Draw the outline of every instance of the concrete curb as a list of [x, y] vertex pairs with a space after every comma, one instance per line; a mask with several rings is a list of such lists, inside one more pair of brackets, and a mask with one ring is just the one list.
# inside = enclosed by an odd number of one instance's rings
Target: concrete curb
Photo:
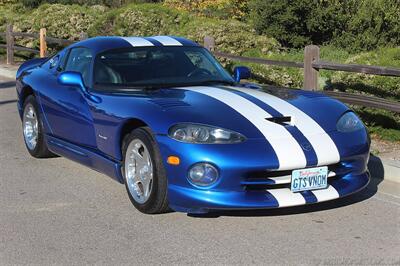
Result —
[[400, 183], [400, 162], [395, 160], [384, 159], [371, 155], [371, 157], [368, 164], [368, 167], [372, 177], [375, 178], [387, 180], [393, 182]]
[[0, 76], [7, 77], [5, 78], [15, 79], [17, 70], [19, 66], [15, 65], [0, 65]]
[[[388, 180], [392, 182], [400, 183], [400, 161], [382, 159], [378, 157], [372, 155], [368, 164], [368, 168], [371, 174], [372, 178]], [[16, 73], [18, 66], [10, 66], [0, 65], [0, 76], [7, 77], [5, 78], [15, 79]]]

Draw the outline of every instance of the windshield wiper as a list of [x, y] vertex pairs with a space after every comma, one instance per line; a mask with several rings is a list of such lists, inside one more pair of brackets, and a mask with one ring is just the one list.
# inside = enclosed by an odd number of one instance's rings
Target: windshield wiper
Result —
[[216, 84], [231, 85], [231, 86], [235, 85], [235, 82], [226, 80], [204, 80], [206, 81], [193, 82], [197, 85], [207, 85]]
[[166, 84], [163, 86], [156, 86], [155, 88], [166, 88], [182, 87], [197, 86], [216, 85], [228, 85], [232, 86], [236, 85], [236, 83], [232, 81], [224, 80], [207, 80], [203, 81], [200, 81], [188, 82], [172, 84]]
[[167, 89], [177, 87], [197, 86], [208, 85], [213, 85], [217, 84], [228, 85], [232, 86], [236, 84], [235, 82], [227, 80], [207, 80], [203, 81], [182, 83], [148, 84], [139, 84], [135, 83], [127, 84], [95, 84], [98, 86], [104, 91], [109, 89], [110, 86], [113, 91], [118, 91], [122, 92], [131, 91], [151, 91], [163, 89]]

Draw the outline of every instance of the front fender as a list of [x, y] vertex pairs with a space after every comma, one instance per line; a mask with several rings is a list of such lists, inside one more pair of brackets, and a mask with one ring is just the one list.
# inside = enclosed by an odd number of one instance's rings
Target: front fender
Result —
[[44, 58], [35, 58], [27, 61], [22, 64], [18, 69], [16, 75], [16, 79], [19, 79], [24, 71], [26, 71], [34, 68], [41, 65], [43, 63], [49, 59], [46, 57]]

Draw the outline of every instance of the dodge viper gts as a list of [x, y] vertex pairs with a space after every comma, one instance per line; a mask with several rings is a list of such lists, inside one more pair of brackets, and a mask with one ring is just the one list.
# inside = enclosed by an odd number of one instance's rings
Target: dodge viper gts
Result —
[[369, 158], [370, 141], [365, 127], [355, 113], [342, 103], [321, 93], [259, 85], [243, 82], [251, 76], [247, 67], [236, 67], [231, 75], [221, 66], [208, 50], [187, 39], [167, 36], [148, 37], [96, 37], [76, 43], [48, 58], [33, 59], [22, 64], [17, 73], [18, 108], [22, 123], [24, 142], [29, 153], [36, 158], [63, 156], [107, 175], [125, 184], [130, 200], [137, 209], [145, 213], [162, 213], [170, 209], [190, 213], [202, 213], [224, 209], [257, 209], [286, 207], [328, 201], [349, 195], [362, 189], [369, 183], [369, 174], [366, 166]]

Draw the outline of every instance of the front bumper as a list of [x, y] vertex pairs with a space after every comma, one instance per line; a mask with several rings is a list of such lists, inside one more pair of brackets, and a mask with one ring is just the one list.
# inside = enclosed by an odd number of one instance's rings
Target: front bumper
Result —
[[[211, 210], [232, 209], [262, 209], [288, 207], [321, 202], [344, 197], [359, 191], [368, 185], [370, 177], [367, 167], [369, 156], [369, 146], [366, 133], [339, 147], [341, 160], [327, 167], [335, 171], [336, 176], [328, 178], [329, 187], [326, 189], [294, 193], [290, 191], [290, 184], [271, 184], [265, 181], [263, 175], [277, 169], [276, 163], [271, 156], [272, 152], [265, 151], [265, 146], [258, 140], [249, 140], [242, 144], [224, 145], [200, 145], [180, 143], [165, 136], [158, 135], [157, 140], [163, 159], [168, 179], [168, 195], [170, 207], [177, 211], [192, 213], [205, 213]], [[220, 179], [213, 187], [206, 189], [197, 188], [190, 184], [186, 177], [189, 169], [194, 163], [205, 162], [213, 163], [220, 170]], [[182, 163], [178, 166], [165, 164], [167, 157], [172, 155], [180, 157]], [[249, 180], [253, 180], [254, 175], [260, 177], [261, 172], [261, 179], [249, 187]]]
[[349, 175], [329, 181], [330, 185], [327, 189], [300, 192], [296, 193], [291, 192], [289, 188], [285, 188], [267, 189], [263, 191], [205, 191], [171, 185], [169, 187], [169, 194], [173, 199], [170, 205], [173, 210], [182, 212], [195, 213], [206, 213], [210, 210], [234, 209], [259, 209], [278, 208], [302, 205], [327, 201], [347, 196], [360, 191], [368, 185], [370, 177], [368, 171], [360, 175]]

